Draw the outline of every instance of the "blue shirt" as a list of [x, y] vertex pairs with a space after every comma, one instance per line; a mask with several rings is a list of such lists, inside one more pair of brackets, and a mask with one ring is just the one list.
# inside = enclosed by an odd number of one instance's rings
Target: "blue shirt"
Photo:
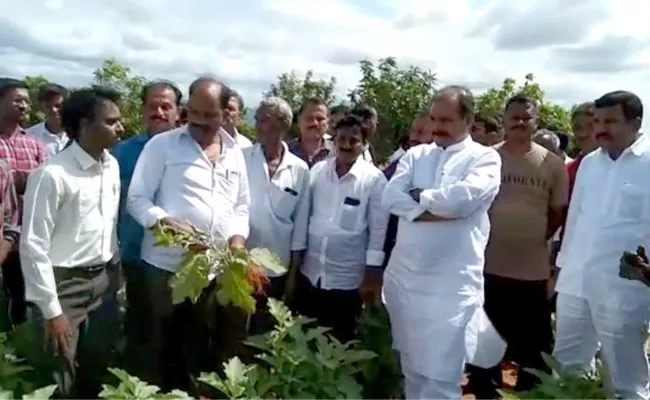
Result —
[[129, 263], [139, 262], [140, 258], [140, 249], [144, 233], [144, 228], [135, 221], [128, 212], [126, 208], [126, 200], [130, 183], [136, 163], [145, 145], [151, 137], [146, 133], [142, 133], [117, 144], [113, 149], [112, 153], [119, 163], [121, 186], [118, 223], [118, 236], [122, 261]]

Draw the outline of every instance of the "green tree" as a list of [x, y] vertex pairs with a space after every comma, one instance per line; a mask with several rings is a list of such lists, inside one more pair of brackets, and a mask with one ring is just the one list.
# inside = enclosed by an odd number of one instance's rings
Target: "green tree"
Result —
[[142, 102], [140, 97], [143, 86], [146, 84], [146, 79], [142, 76], [134, 74], [129, 67], [123, 65], [114, 59], [105, 60], [101, 67], [94, 71], [94, 77], [93, 84], [110, 88], [119, 92], [122, 96], [121, 112], [124, 120], [125, 136], [129, 137], [142, 131], [141, 118], [141, 114]]
[[45, 117], [42, 111], [39, 109], [38, 98], [41, 89], [50, 82], [46, 78], [41, 75], [36, 76], [25, 76], [24, 81], [28, 87], [30, 98], [32, 104], [28, 126], [34, 125], [43, 121]]
[[248, 107], [244, 107], [241, 113], [242, 116], [239, 123], [237, 127], [238, 132], [243, 135], [249, 139], [254, 143], [257, 141], [257, 137], [254, 125], [246, 119], [247, 114], [248, 116], [249, 111]]
[[368, 60], [361, 61], [360, 66], [362, 76], [356, 88], [350, 91], [348, 95], [350, 102], [354, 105], [363, 103], [372, 106], [377, 110], [380, 122], [378, 133], [374, 143], [380, 158], [386, 157], [397, 145], [401, 136], [407, 132], [413, 119], [428, 105], [437, 89], [437, 79], [435, 74], [430, 71], [414, 66], [403, 68], [399, 67], [395, 58], [390, 57], [379, 60], [376, 65]]
[[282, 74], [278, 76], [278, 81], [270, 86], [269, 90], [263, 93], [264, 96], [275, 96], [280, 97], [288, 102], [294, 112], [298, 112], [304, 103], [311, 98], [316, 97], [323, 99], [331, 106], [336, 101], [334, 93], [337, 82], [336, 78], [332, 77], [328, 80], [321, 79], [315, 80], [313, 70], [308, 70], [304, 77], [299, 76], [293, 69], [291, 72]]
[[561, 106], [548, 101], [545, 97], [545, 93], [538, 83], [535, 82], [533, 74], [527, 74], [523, 85], [518, 86], [516, 80], [512, 78], [506, 78], [503, 83], [502, 87], [489, 89], [477, 98], [477, 113], [488, 114], [493, 113], [502, 114], [508, 99], [518, 93], [523, 93], [528, 95], [538, 101], [540, 113], [538, 123], [540, 128], [544, 128], [552, 130], [561, 130], [567, 132], [571, 132], [570, 115], [569, 110]]

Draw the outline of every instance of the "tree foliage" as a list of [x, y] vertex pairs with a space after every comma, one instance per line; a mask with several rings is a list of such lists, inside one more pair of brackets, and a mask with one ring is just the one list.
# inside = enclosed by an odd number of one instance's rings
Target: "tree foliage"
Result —
[[269, 90], [262, 95], [266, 96], [275, 96], [280, 97], [287, 101], [296, 114], [303, 104], [311, 98], [316, 97], [323, 99], [331, 106], [336, 101], [334, 93], [337, 82], [336, 78], [332, 76], [329, 80], [317, 79], [314, 78], [314, 71], [308, 70], [304, 77], [299, 76], [296, 71], [292, 70], [291, 72], [279, 75], [276, 83], [270, 85]]
[[94, 71], [93, 85], [96, 85], [110, 88], [119, 92], [122, 97], [122, 112], [125, 135], [130, 136], [138, 133], [142, 131], [141, 116], [140, 117], [142, 107], [141, 94], [142, 89], [146, 83], [146, 78], [142, 76], [134, 74], [130, 68], [113, 59], [109, 59], [103, 62], [101, 67]]
[[360, 66], [362, 76], [356, 87], [349, 92], [348, 96], [352, 105], [363, 103], [375, 107], [378, 113], [380, 124], [375, 144], [380, 155], [386, 156], [392, 151], [402, 135], [407, 132], [412, 120], [425, 108], [437, 89], [437, 82], [436, 75], [430, 71], [414, 66], [403, 68], [399, 66], [396, 59], [391, 56], [380, 60], [375, 64], [368, 60], [361, 61]]
[[512, 78], [506, 78], [500, 88], [490, 88], [477, 99], [477, 112], [485, 114], [502, 114], [507, 100], [516, 94], [521, 93], [528, 95], [537, 100], [539, 107], [539, 118], [538, 123], [540, 128], [570, 132], [571, 128], [569, 110], [559, 105], [552, 103], [545, 98], [545, 93], [538, 83], [534, 79], [533, 73], [525, 75], [525, 80], [523, 85], [518, 86], [516, 80]]
[[41, 75], [36, 76], [25, 76], [24, 81], [28, 87], [29, 94], [32, 105], [30, 116], [28, 124], [31, 125], [38, 123], [44, 120], [44, 116], [43, 112], [39, 109], [38, 98], [40, 92], [43, 87], [49, 83], [47, 79]]

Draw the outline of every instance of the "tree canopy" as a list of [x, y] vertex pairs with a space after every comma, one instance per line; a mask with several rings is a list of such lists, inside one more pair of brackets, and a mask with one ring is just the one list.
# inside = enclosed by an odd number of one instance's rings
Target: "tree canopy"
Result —
[[[347, 96], [337, 99], [337, 78], [318, 79], [311, 70], [300, 76], [295, 70], [281, 74], [263, 95], [281, 96], [290, 104], [296, 114], [308, 98], [317, 97], [323, 99], [331, 106], [341, 103], [352, 105], [366, 104], [377, 108], [380, 124], [375, 144], [380, 155], [386, 156], [394, 149], [402, 135], [407, 133], [411, 122], [416, 115], [425, 110], [438, 88], [438, 81], [435, 73], [415, 66], [401, 66], [395, 58], [389, 57], [374, 62], [367, 60], [360, 61], [361, 78], [355, 87], [348, 91]], [[536, 99], [540, 106], [539, 126], [548, 129], [570, 131], [570, 110], [549, 101], [539, 83], [535, 81], [533, 74], [527, 74], [522, 85], [509, 76], [500, 87], [491, 88], [476, 97], [477, 113], [502, 113], [507, 100], [516, 93], [523, 92]], [[123, 99], [122, 110], [127, 136], [141, 132], [141, 90], [147, 79], [114, 59], [108, 59], [93, 74], [92, 84], [110, 87], [120, 92]], [[26, 80], [34, 103], [41, 87], [48, 82], [44, 76], [27, 76]], [[242, 134], [254, 138], [254, 126], [243, 118], [239, 128]], [[35, 106], [29, 122], [34, 123], [42, 120], [42, 115]]]

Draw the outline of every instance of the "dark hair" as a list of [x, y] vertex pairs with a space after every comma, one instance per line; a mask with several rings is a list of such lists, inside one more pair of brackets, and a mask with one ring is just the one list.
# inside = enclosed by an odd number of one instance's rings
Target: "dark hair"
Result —
[[368, 133], [363, 127], [363, 123], [362, 119], [355, 115], [347, 115], [340, 120], [339, 120], [335, 126], [335, 130], [337, 131], [342, 128], [351, 128], [358, 127], [365, 142], [368, 138]]
[[371, 106], [364, 104], [360, 104], [353, 108], [350, 114], [359, 118], [363, 121], [367, 121], [372, 118], [377, 116], [377, 112], [375, 108]]
[[351, 109], [350, 107], [344, 104], [339, 104], [331, 108], [330, 113], [333, 114], [346, 114], [350, 113]]
[[0, 99], [4, 98], [5, 95], [10, 91], [16, 89], [28, 89], [27, 83], [22, 80], [20, 80], [9, 78], [0, 78]]
[[446, 92], [451, 92], [455, 93], [458, 97], [459, 111], [461, 117], [473, 117], [475, 113], [475, 102], [474, 97], [471, 91], [466, 87], [458, 85], [452, 85], [442, 88], [436, 95], [436, 97]]
[[311, 98], [310, 98], [302, 104], [297, 114], [301, 114], [304, 113], [309, 106], [324, 106], [328, 108], [329, 109], [327, 102], [323, 99], [318, 97], [313, 97]]
[[637, 119], [641, 120], [643, 117], [643, 105], [641, 99], [633, 93], [626, 91], [615, 91], [606, 94], [595, 100], [594, 105], [596, 109], [620, 106], [627, 121]]
[[475, 117], [475, 122], [483, 123], [485, 127], [486, 133], [493, 132], [498, 132], [502, 124], [499, 118], [496, 114], [490, 114], [486, 115], [482, 114], [477, 114]]
[[64, 102], [61, 113], [62, 124], [68, 136], [72, 139], [78, 139], [79, 130], [82, 119], [95, 120], [99, 108], [103, 106], [107, 102], [120, 103], [120, 94], [116, 90], [98, 86], [94, 86], [90, 88], [84, 88], [74, 91], [70, 95]]
[[571, 115], [571, 120], [573, 121], [577, 118], [583, 115], [592, 116], [593, 116], [593, 110], [595, 106], [595, 102], [585, 102], [576, 106], [573, 111]]
[[559, 148], [561, 151], [566, 152], [569, 146], [570, 141], [569, 136], [566, 132], [560, 131], [555, 131], [555, 133], [559, 139], [560, 143]]
[[60, 85], [52, 83], [48, 83], [40, 88], [38, 96], [38, 101], [42, 103], [50, 100], [55, 97], [61, 97], [65, 98], [68, 94], [68, 90], [64, 87]]
[[169, 89], [169, 90], [173, 91], [176, 97], [176, 105], [180, 106], [182, 98], [182, 93], [178, 87], [172, 82], [167, 80], [155, 80], [147, 83], [142, 89], [140, 97], [143, 104], [145, 104], [149, 93], [152, 89], [157, 88]]
[[191, 83], [189, 87], [189, 96], [191, 97], [192, 95], [198, 87], [204, 84], [210, 84], [218, 86], [220, 89], [220, 97], [219, 95], [220, 104], [223, 109], [227, 108], [228, 103], [233, 96], [233, 90], [228, 86], [224, 83], [215, 78], [207, 76], [203, 76], [198, 78]]
[[527, 104], [532, 105], [537, 114], [538, 108], [538, 104], [536, 100], [530, 96], [523, 93], [518, 93], [511, 97], [506, 103], [504, 110], [508, 110], [512, 104]]
[[245, 104], [243, 98], [240, 93], [234, 90], [232, 90], [231, 100], [233, 98], [235, 98], [237, 100], [240, 113], [241, 112], [243, 112]]

